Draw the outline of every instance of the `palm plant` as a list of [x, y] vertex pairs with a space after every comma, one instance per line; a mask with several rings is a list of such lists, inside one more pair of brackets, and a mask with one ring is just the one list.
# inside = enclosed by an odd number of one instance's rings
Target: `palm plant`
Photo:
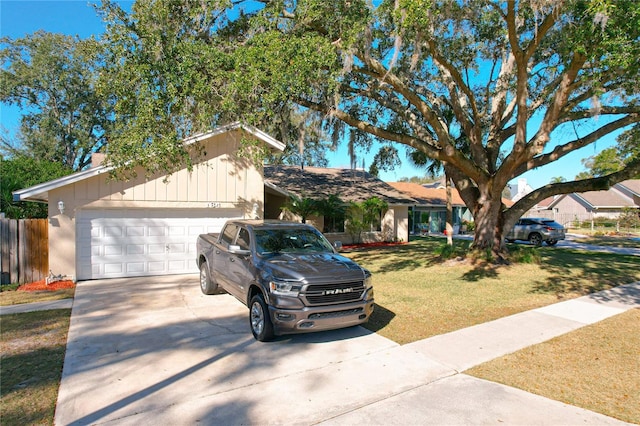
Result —
[[318, 213], [318, 202], [312, 198], [304, 197], [298, 197], [292, 194], [291, 196], [285, 205], [284, 204], [283, 210], [287, 211], [301, 218], [302, 223], [306, 223], [306, 220], [308, 217]]
[[338, 223], [342, 220], [344, 220], [345, 210], [346, 212], [346, 206], [343, 200], [341, 200], [339, 196], [332, 194], [328, 198], [317, 201], [317, 212], [321, 215], [323, 215], [325, 219], [323, 232], [339, 232]]

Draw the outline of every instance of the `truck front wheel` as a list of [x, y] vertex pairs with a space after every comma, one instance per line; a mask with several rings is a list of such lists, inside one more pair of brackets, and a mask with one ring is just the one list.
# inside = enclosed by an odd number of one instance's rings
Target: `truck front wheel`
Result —
[[216, 282], [211, 278], [207, 262], [202, 262], [200, 266], [200, 288], [202, 292], [207, 295], [214, 294], [217, 290], [218, 286]]
[[257, 294], [252, 297], [250, 304], [250, 317], [249, 315], [251, 330], [253, 335], [256, 340], [264, 342], [272, 340], [274, 336], [273, 327], [270, 317], [267, 304], [266, 304], [262, 295], [261, 294]]

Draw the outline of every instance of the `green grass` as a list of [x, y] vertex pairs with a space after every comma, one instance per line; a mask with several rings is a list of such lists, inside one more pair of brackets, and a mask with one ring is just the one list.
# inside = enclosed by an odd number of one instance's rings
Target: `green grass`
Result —
[[[402, 344], [422, 339], [583, 295], [640, 280], [640, 258], [636, 257], [547, 247], [533, 248], [525, 246], [514, 248], [519, 254], [513, 255], [527, 258], [528, 263], [519, 263], [506, 266], [496, 266], [481, 260], [471, 260], [455, 257], [443, 262], [438, 253], [442, 252], [443, 239], [425, 237], [401, 246], [368, 249], [344, 253], [372, 271], [374, 284], [376, 307], [367, 327], [390, 339]], [[463, 247], [469, 242], [456, 240], [454, 244]]]
[[53, 424], [56, 400], [62, 372], [70, 314], [70, 309], [26, 313], [0, 316], [0, 409], [3, 425]]
[[37, 302], [50, 301], [70, 298], [74, 297], [75, 288], [58, 290], [59, 291], [39, 291], [35, 292], [15, 291], [15, 289], [10, 286], [2, 286], [2, 292], [0, 292], [0, 306], [5, 306], [17, 304]]

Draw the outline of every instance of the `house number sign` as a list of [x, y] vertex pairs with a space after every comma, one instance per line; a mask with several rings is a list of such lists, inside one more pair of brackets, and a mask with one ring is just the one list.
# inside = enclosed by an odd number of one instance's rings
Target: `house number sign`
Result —
[[207, 207], [212, 208], [219, 208], [221, 207], [221, 203], [219, 202], [209, 202], [208, 204], [207, 202]]

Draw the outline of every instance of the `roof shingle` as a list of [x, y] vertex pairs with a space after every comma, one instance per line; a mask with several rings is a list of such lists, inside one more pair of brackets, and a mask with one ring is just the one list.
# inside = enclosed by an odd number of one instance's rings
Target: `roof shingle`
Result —
[[309, 167], [302, 169], [297, 166], [281, 166], [264, 166], [264, 178], [266, 182], [282, 190], [300, 197], [307, 197], [315, 199], [321, 199], [333, 194], [338, 196], [344, 201], [362, 202], [376, 195], [389, 204], [415, 204], [416, 201], [384, 182], [361, 170]]

